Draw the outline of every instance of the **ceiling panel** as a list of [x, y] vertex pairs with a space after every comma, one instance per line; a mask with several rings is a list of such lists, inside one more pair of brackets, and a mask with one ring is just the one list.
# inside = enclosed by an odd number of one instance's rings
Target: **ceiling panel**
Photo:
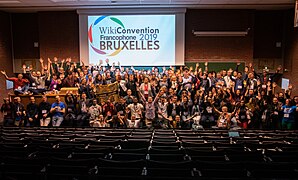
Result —
[[294, 7], [295, 0], [0, 0], [0, 10], [15, 12], [30, 11], [60, 10], [80, 9], [89, 8], [112, 8], [117, 6], [121, 6], [125, 7], [129, 6], [138, 7], [174, 7], [197, 8], [216, 8], [220, 9], [222, 8], [229, 9], [227, 8], [236, 9], [281, 9], [290, 8]]

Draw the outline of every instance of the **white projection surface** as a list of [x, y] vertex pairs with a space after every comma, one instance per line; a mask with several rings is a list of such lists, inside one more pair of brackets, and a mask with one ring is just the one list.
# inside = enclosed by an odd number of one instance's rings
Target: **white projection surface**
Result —
[[140, 65], [170, 65], [175, 64], [175, 15], [127, 15], [125, 16], [113, 15], [111, 16], [88, 16], [88, 34], [89, 56], [89, 62], [93, 64], [97, 63], [99, 59], [103, 59], [108, 58], [115, 62], [120, 62], [123, 66]]
[[174, 12], [173, 10], [165, 10], [158, 12], [160, 10], [156, 10], [152, 13], [150, 9], [146, 11], [145, 9], [132, 11], [128, 10], [109, 10], [109, 14], [103, 10], [87, 12], [79, 12], [80, 24], [80, 58], [87, 64], [98, 64], [100, 60], [104, 61], [108, 58], [110, 62], [119, 62], [123, 66], [159, 66], [180, 65], [184, 64], [184, 25], [185, 11]]

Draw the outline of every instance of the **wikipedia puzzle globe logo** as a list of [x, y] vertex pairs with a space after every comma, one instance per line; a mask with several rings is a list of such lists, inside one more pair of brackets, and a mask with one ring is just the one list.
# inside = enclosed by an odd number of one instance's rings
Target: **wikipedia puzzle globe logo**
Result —
[[113, 52], [109, 54], [106, 52], [99, 49], [94, 43], [93, 35], [93, 31], [96, 30], [96, 26], [100, 25], [100, 22], [106, 18], [107, 18], [113, 22], [119, 25], [124, 29], [126, 29], [125, 28], [122, 22], [118, 19], [114, 17], [104, 16], [100, 16], [92, 23], [88, 29], [88, 39], [91, 47], [94, 51], [95, 52], [101, 55], [112, 56], [114, 56], [121, 52], [122, 48], [117, 49]]

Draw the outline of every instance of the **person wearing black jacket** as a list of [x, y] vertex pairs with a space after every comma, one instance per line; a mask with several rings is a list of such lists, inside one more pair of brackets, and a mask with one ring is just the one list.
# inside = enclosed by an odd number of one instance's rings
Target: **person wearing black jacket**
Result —
[[132, 74], [130, 74], [129, 77], [129, 79], [127, 83], [126, 84], [127, 89], [130, 89], [132, 93], [132, 95], [137, 97], [138, 96], [136, 88], [137, 86], [134, 75]]
[[202, 103], [201, 107], [202, 117], [201, 122], [204, 128], [210, 128], [212, 126], [216, 125], [215, 118], [214, 119], [213, 103], [211, 97], [209, 97], [205, 100], [206, 101]]
[[277, 101], [279, 100], [275, 97], [274, 96], [272, 102], [271, 107], [272, 109], [270, 117], [272, 122], [272, 129], [280, 129], [281, 127], [282, 112], [281, 111], [282, 103]]
[[48, 126], [51, 120], [50, 113], [51, 105], [47, 100], [47, 99], [46, 95], [43, 95], [42, 98], [42, 103], [41, 101], [38, 107], [39, 112], [39, 116], [40, 126]]
[[76, 106], [77, 104], [77, 100], [78, 94], [74, 95], [73, 95], [72, 91], [68, 91], [70, 92], [67, 92], [65, 98], [65, 102], [67, 106], [65, 118], [65, 120], [63, 124], [65, 126], [72, 127], [75, 120], [76, 120], [77, 110]]
[[32, 95], [30, 98], [30, 102], [27, 106], [26, 109], [27, 113], [26, 114], [27, 116], [26, 121], [27, 119], [26, 126], [37, 126], [39, 124], [38, 119], [38, 106], [35, 101], [35, 99]]
[[[176, 117], [177, 114], [180, 118], [182, 109], [180, 104], [181, 103], [177, 101], [177, 96], [173, 96], [170, 101], [170, 102], [167, 107], [167, 113], [168, 117]], [[177, 122], [177, 127], [180, 127], [180, 122], [179, 120], [179, 125]]]
[[1, 112], [3, 115], [3, 125], [6, 126], [13, 126], [14, 118], [14, 114], [13, 109], [14, 111], [14, 104], [8, 100], [10, 99], [8, 98], [4, 98], [4, 104], [2, 104], [1, 108]]
[[271, 113], [272, 115], [273, 108], [268, 102], [268, 101], [264, 99], [260, 104], [260, 111], [259, 116], [260, 116], [259, 118], [261, 121], [260, 125], [262, 125], [258, 128], [263, 129], [271, 129], [273, 125], [272, 124], [272, 119], [270, 117]]
[[120, 97], [120, 101], [117, 103], [116, 103], [115, 107], [117, 112], [121, 114], [120, 115], [124, 116], [125, 115], [125, 111], [127, 106], [125, 99], [122, 97]]

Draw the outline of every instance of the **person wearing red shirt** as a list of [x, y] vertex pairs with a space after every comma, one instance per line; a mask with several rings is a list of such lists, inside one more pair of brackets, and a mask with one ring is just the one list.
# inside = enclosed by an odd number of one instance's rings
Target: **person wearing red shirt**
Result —
[[23, 80], [23, 76], [24, 75], [20, 74], [19, 73], [17, 78], [13, 77], [8, 77], [5, 71], [1, 71], [1, 72], [5, 77], [8, 80], [13, 82], [14, 93], [17, 95], [20, 94], [28, 94], [29, 84], [29, 80], [24, 78]]

